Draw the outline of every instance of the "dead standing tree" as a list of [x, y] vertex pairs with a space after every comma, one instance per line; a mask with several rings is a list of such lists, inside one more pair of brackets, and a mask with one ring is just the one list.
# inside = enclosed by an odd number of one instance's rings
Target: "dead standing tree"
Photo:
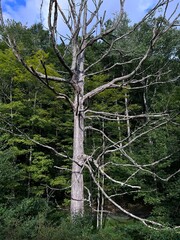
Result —
[[[135, 116], [127, 116], [116, 113], [98, 112], [85, 109], [85, 103], [99, 94], [108, 89], [115, 88], [121, 89], [127, 86], [133, 82], [133, 78], [150, 55], [152, 49], [160, 37], [172, 28], [178, 17], [177, 15], [166, 28], [160, 29], [155, 24], [152, 34], [151, 42], [141, 58], [137, 62], [137, 59], [133, 59], [126, 64], [136, 61], [136, 67], [129, 73], [112, 79], [98, 87], [86, 93], [84, 89], [86, 82], [86, 77], [92, 75], [97, 75], [110, 70], [122, 63], [118, 63], [96, 73], [90, 73], [91, 68], [103, 60], [114, 48], [117, 42], [127, 37], [141, 25], [149, 16], [153, 15], [158, 8], [164, 7], [164, 18], [170, 1], [166, 0], [159, 0], [157, 4], [149, 12], [142, 20], [141, 22], [128, 32], [116, 38], [109, 44], [107, 49], [101, 56], [97, 56], [97, 61], [88, 66], [85, 65], [86, 50], [99, 40], [103, 41], [104, 37], [113, 32], [123, 19], [125, 0], [120, 0], [120, 13], [113, 25], [106, 29], [104, 28], [105, 18], [105, 14], [100, 17], [100, 11], [104, 0], [83, 0], [79, 1], [71, 0], [67, 0], [68, 10], [64, 11], [61, 6], [61, 2], [57, 0], [49, 0], [48, 26], [53, 48], [61, 66], [66, 70], [65, 78], [50, 76], [47, 74], [45, 62], [41, 61], [44, 71], [43, 73], [37, 71], [26, 63], [19, 52], [18, 47], [14, 39], [7, 34], [4, 39], [11, 48], [17, 58], [29, 72], [56, 94], [58, 99], [65, 99], [73, 110], [74, 118], [73, 152], [72, 163], [71, 196], [71, 216], [83, 215], [84, 211], [84, 192], [83, 169], [87, 167], [94, 182], [105, 198], [106, 198], [113, 204], [122, 211], [132, 217], [142, 221], [146, 224], [153, 224], [160, 226], [158, 223], [140, 218], [130, 213], [124, 209], [109, 196], [99, 183], [92, 169], [92, 163], [104, 177], [121, 186], [126, 186], [135, 190], [139, 190], [141, 186], [134, 186], [128, 183], [129, 179], [133, 178], [138, 171], [146, 171], [150, 174], [155, 174], [145, 169], [146, 165], [140, 165], [126, 153], [125, 148], [142, 136], [165, 124], [166, 120], [157, 123], [151, 126], [151, 128], [139, 133], [132, 135], [131, 139], [127, 142], [125, 138], [116, 142], [109, 138], [102, 130], [96, 129], [91, 126], [85, 126], [86, 114], [87, 118], [98, 117], [104, 119], [113, 118], [118, 121], [125, 119], [147, 117], [143, 115]], [[99, 160], [103, 155], [118, 151], [126, 157], [131, 165], [135, 166], [135, 171], [126, 181], [122, 182], [116, 180], [105, 172], [105, 166], [112, 163], [104, 161], [102, 166]], [[94, 160], [94, 155], [87, 156], [84, 150], [84, 134], [87, 129], [100, 133], [104, 139], [110, 143], [109, 147], [104, 146], [102, 151]], [[71, 55], [71, 64], [65, 61], [65, 57], [59, 50], [56, 38], [58, 36], [64, 45], [63, 36], [58, 33], [58, 22], [60, 17], [64, 21], [69, 32], [68, 43], [65, 48]], [[63, 93], [58, 92], [51, 84], [51, 82], [61, 83], [70, 85], [73, 90], [73, 97]], [[152, 77], [151, 75], [137, 81], [142, 82], [146, 79]], [[162, 117], [162, 114], [154, 114], [153, 117]], [[154, 74], [154, 77], [159, 77], [161, 73], [159, 72]], [[153, 166], [159, 162], [154, 162]], [[43, 8], [43, 0], [41, 6]], [[116, 166], [121, 168], [121, 165]], [[59, 155], [66, 157], [62, 154]]]

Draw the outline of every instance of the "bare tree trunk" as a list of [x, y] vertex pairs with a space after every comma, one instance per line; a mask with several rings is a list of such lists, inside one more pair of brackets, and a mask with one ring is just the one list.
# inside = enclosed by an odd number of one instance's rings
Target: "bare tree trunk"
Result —
[[[76, 43], [74, 43], [74, 49], [75, 47], [74, 54], [74, 66], [73, 65], [71, 66], [75, 69], [73, 78], [72, 79], [75, 91], [74, 106], [74, 125], [73, 148], [73, 161], [72, 165], [71, 188], [71, 217], [73, 218], [78, 215], [83, 215], [84, 211], [84, 188], [83, 173], [84, 159], [85, 161], [84, 155], [85, 157], [84, 150], [84, 99], [83, 101], [84, 93], [84, 52], [83, 52], [78, 56], [80, 57], [76, 59]], [[76, 72], [76, 64], [80, 65], [79, 66], [79, 71]]]
[[125, 97], [125, 114], [127, 121], [126, 119], [127, 127], [127, 137], [129, 138], [129, 142], [130, 140], [131, 131], [130, 126], [129, 114], [128, 105], [128, 96], [126, 92]]
[[[125, 95], [125, 114], [126, 118], [127, 132], [128, 142], [132, 141], [131, 140], [131, 128], [129, 116], [129, 108], [128, 110], [129, 101], [128, 103], [129, 96], [126, 92]], [[129, 145], [129, 151], [132, 153], [131, 145]]]
[[[96, 219], [96, 226], [98, 230], [100, 226], [100, 189], [98, 185], [97, 198], [97, 205], [96, 212], [97, 210]], [[100, 172], [98, 168], [98, 172], [97, 181], [100, 186]]]
[[[104, 204], [105, 198], [104, 200], [104, 196], [101, 192], [101, 207], [100, 211], [101, 209], [100, 216], [100, 228], [104, 227], [103, 226], [104, 210]], [[104, 175], [101, 174], [101, 180], [102, 188], [104, 189], [105, 178]], [[103, 135], [103, 145], [102, 147], [104, 152], [105, 150], [105, 138]], [[103, 133], [105, 128], [104, 120], [103, 119], [102, 127]], [[104, 157], [104, 153], [102, 156], [102, 163], [104, 166], [105, 161]]]
[[83, 132], [84, 121], [83, 117], [75, 112], [74, 113], [74, 129], [73, 150], [73, 159], [72, 168], [71, 189], [71, 216], [73, 217], [77, 215], [83, 215], [84, 211], [84, 185], [83, 176], [82, 169], [83, 171], [84, 153], [84, 130]]
[[[28, 190], [27, 195], [29, 199], [31, 195], [31, 174], [29, 171], [28, 176], [28, 181], [27, 186], [28, 184], [28, 189], [27, 192]], [[30, 146], [29, 155], [29, 160], [28, 158], [29, 162], [29, 166], [31, 166], [32, 162], [32, 146]]]

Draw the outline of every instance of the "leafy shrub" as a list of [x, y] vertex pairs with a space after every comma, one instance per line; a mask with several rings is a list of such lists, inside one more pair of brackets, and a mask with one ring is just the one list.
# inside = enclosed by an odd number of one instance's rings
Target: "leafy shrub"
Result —
[[180, 240], [180, 234], [170, 229], [162, 230], [157, 231], [146, 227], [140, 223], [130, 220], [120, 221], [108, 219], [104, 228], [99, 230], [96, 230], [93, 224], [93, 216], [87, 216], [83, 218], [76, 218], [76, 221], [72, 222], [70, 218], [63, 213], [57, 210], [56, 211], [47, 206], [46, 202], [41, 199], [25, 199], [15, 207], [8, 208], [2, 205], [0, 207], [0, 240], [72, 240], [110, 240], [173, 240]]

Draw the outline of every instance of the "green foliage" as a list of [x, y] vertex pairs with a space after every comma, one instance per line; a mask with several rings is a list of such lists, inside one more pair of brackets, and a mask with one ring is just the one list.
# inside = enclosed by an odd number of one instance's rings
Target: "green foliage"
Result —
[[[38, 240], [70, 240], [68, 239], [97, 240], [95, 239], [104, 240], [108, 239], [117, 240], [134, 240], [138, 239], [147, 240], [154, 240], [158, 239], [163, 240], [178, 240], [179, 236], [178, 232], [170, 229], [162, 230], [156, 230], [150, 229], [146, 227], [139, 223], [130, 221], [130, 220], [125, 223], [117, 221], [108, 220], [107, 224], [105, 228], [100, 230], [95, 230], [92, 224], [92, 218], [88, 216], [81, 219], [76, 219], [76, 222], [72, 223], [68, 218], [61, 219], [62, 215], [63, 214], [59, 213], [58, 225], [55, 223], [49, 222], [48, 215], [52, 212], [46, 208], [44, 210], [42, 207], [42, 202], [30, 201], [24, 201], [23, 206], [21, 203], [18, 207], [23, 207], [23, 210], [30, 206], [30, 210], [23, 212], [22, 211], [18, 212], [20, 208], [8, 210], [1, 207], [0, 210], [0, 239], [13, 240], [37, 239]], [[40, 204], [39, 207], [40, 207], [38, 215], [33, 211], [36, 204]]]
[[[63, 161], [59, 163], [59, 159], [53, 155], [51, 151], [46, 151], [46, 148], [39, 147], [34, 143], [31, 140], [38, 142], [45, 145], [47, 144], [55, 148], [60, 151], [62, 150], [62, 146], [61, 142], [68, 143], [62, 151], [71, 151], [71, 141], [67, 137], [72, 135], [72, 123], [68, 111], [65, 110], [66, 104], [60, 105], [51, 92], [33, 78], [30, 74], [26, 72], [22, 65], [18, 63], [10, 49], [0, 50], [0, 68], [4, 70], [0, 74], [1, 81], [0, 104], [0, 109], [1, 117], [0, 121], [1, 127], [0, 143], [2, 147], [2, 154], [5, 154], [4, 151], [13, 151], [14, 157], [14, 168], [18, 167], [20, 169], [19, 174], [18, 188], [16, 188], [16, 198], [28, 196], [41, 196], [45, 194], [47, 186], [49, 186], [52, 182], [52, 186], [61, 187], [65, 187], [66, 176], [59, 176], [59, 172], [53, 169], [53, 165], [58, 161], [58, 165], [64, 165]], [[42, 50], [38, 50], [30, 58], [26, 57], [26, 61], [35, 68], [39, 66], [38, 70], [44, 72], [41, 61], [48, 61], [49, 55]], [[47, 66], [47, 72], [51, 75], [58, 75], [53, 68], [53, 64], [49, 63]], [[59, 89], [61, 89], [61, 85], [56, 84]], [[63, 123], [60, 125], [56, 123], [61, 122]], [[64, 130], [64, 126], [66, 126], [66, 130]]]
[[18, 204], [16, 204], [16, 207], [7, 208], [2, 205], [0, 207], [0, 239], [8, 239], [6, 240], [15, 239], [34, 239], [36, 236], [40, 225], [44, 223], [48, 209], [46, 202], [42, 199], [24, 199], [23, 201]]
[[18, 180], [20, 171], [19, 170], [15, 164], [14, 159], [15, 161], [13, 149], [10, 149], [6, 151], [0, 151], [0, 193], [1, 191], [0, 199], [0, 203], [3, 202], [9, 202], [13, 199], [15, 198], [14, 193], [14, 191], [18, 185]]

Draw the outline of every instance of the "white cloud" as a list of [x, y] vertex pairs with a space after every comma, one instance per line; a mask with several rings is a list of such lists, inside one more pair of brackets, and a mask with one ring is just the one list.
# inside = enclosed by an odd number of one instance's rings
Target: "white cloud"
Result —
[[27, 0], [25, 6], [21, 5], [15, 7], [17, 8], [13, 8], [10, 3], [9, 5], [8, 2], [10, 1], [4, 1], [4, 5], [5, 9], [4, 15], [6, 19], [8, 18], [13, 19], [18, 22], [20, 21], [21, 22], [24, 24], [26, 24], [30, 25], [36, 22], [39, 18], [40, 0]]
[[[6, 7], [6, 12], [4, 13], [5, 19], [9, 19], [7, 18], [13, 19], [18, 22], [21, 22], [26, 25], [31, 26], [32, 24], [40, 22], [40, 5], [41, 7], [42, 0], [26, 0], [26, 4], [24, 5], [16, 5], [14, 9], [12, 6], [13, 6], [19, 1], [17, 0], [2, 0], [4, 4]], [[151, 0], [146, 1], [140, 0], [126, 0], [125, 9], [128, 13], [129, 18], [134, 22], [138, 21], [143, 17], [144, 13], [144, 9], [148, 7]], [[104, 0], [102, 5], [101, 14], [102, 16], [104, 11], [106, 11], [106, 19], [115, 17], [114, 16], [115, 13], [116, 15], [119, 11], [119, 0]], [[42, 14], [43, 24], [46, 28], [48, 24], [47, 20], [49, 4], [49, 0], [43, 0]], [[59, 21], [58, 27], [58, 31], [63, 34], [67, 34], [68, 30], [63, 21]], [[59, 0], [60, 5], [61, 3], [61, 8], [66, 12], [64, 13], [68, 13], [68, 7], [67, 0]], [[87, 0], [90, 5], [93, 10], [93, 7], [92, 0]], [[7, 3], [10, 1], [13, 1], [13, 5]], [[143, 2], [148, 2], [148, 6], [147, 3], [142, 5]]]
[[[4, 15], [5, 19], [10, 18], [28, 25], [29, 26], [40, 21], [40, 8], [42, 0], [26, 0], [26, 4], [24, 5], [18, 5], [18, 0], [2, 0], [2, 4], [3, 4], [5, 10]], [[143, 17], [147, 10], [148, 9], [152, 7], [158, 0], [126, 0], [125, 5], [125, 9], [128, 14], [128, 16], [132, 22], [138, 22]], [[111, 18], [113, 17], [113, 13], [118, 13], [119, 11], [119, 0], [105, 0], [103, 1], [102, 10], [102, 15], [104, 10], [106, 10], [107, 14], [106, 13], [107, 18]], [[43, 24], [47, 27], [47, 20], [49, 0], [43, 0], [42, 16], [44, 20]], [[61, 7], [67, 14], [67, 0], [59, 0], [60, 5], [61, 3]], [[64, 31], [65, 27], [61, 20], [59, 24], [59, 28]], [[88, 0], [88, 2], [92, 7], [92, 0]], [[172, 5], [176, 3], [179, 1], [177, 0], [173, 0], [173, 1]], [[79, 1], [81, 0], [77, 0], [77, 2]], [[13, 3], [12, 5], [9, 3]], [[16, 6], [15, 5], [16, 2]]]
[[[22, 5], [18, 4], [18, 0], [2, 0], [3, 5], [5, 10], [4, 15], [6, 19], [8, 18], [16, 20], [14, 21], [19, 21], [24, 24], [31, 25], [36, 22], [40, 21], [40, 8], [42, 1], [42, 0], [26, 0], [26, 4]], [[118, 8], [108, 0], [104, 0], [103, 6], [103, 10], [106, 9], [107, 13], [108, 16], [113, 13], [117, 12], [119, 7], [119, 0], [118, 3]], [[47, 17], [49, 4], [49, 0], [43, 0], [43, 4], [42, 12], [43, 18], [45, 22], [45, 25], [47, 25]], [[58, 2], [61, 4], [61, 8], [67, 12], [68, 12], [67, 0], [62, 0]], [[89, 0], [90, 5], [92, 6], [92, 0]], [[118, 0], [114, 0], [115, 3]], [[9, 4], [13, 2], [13, 5]]]
[[[40, 21], [40, 8], [42, 0], [26, 0], [26, 4], [24, 5], [18, 5], [18, 1], [14, 0], [3, 0], [2, 3], [4, 7], [5, 11], [3, 12], [5, 20], [6, 19], [13, 19], [18, 22], [23, 22], [21, 23], [26, 24], [29, 26]], [[44, 0], [43, 3], [42, 14], [42, 18], [47, 20], [47, 16], [48, 10], [49, 1], [48, 0]], [[13, 2], [14, 4], [12, 5], [8, 3]], [[47, 22], [45, 22], [46, 27], [47, 26]], [[16, 6], [15, 4], [16, 2]]]
[[[30, 26], [34, 24], [35, 23], [39, 23], [42, 19], [42, 22], [45, 28], [48, 26], [48, 19], [47, 21], [49, 5], [49, 0], [43, 0], [43, 5], [41, 10], [41, 6], [42, 0], [26, 0], [26, 4], [24, 5], [19, 5], [17, 4], [14, 8], [14, 5], [9, 4], [8, 5], [9, 1], [18, 2], [18, 0], [5, 0], [2, 2], [5, 10], [3, 14], [5, 20], [10, 19], [12, 19], [16, 21], [16, 22], [20, 22], [25, 25]], [[64, 33], [67, 32], [67, 28], [64, 23], [61, 20], [59, 23], [59, 31]], [[60, 1], [62, 9], [67, 9], [67, 0], [62, 0]], [[40, 13], [42, 18], [41, 20], [40, 18]]]

